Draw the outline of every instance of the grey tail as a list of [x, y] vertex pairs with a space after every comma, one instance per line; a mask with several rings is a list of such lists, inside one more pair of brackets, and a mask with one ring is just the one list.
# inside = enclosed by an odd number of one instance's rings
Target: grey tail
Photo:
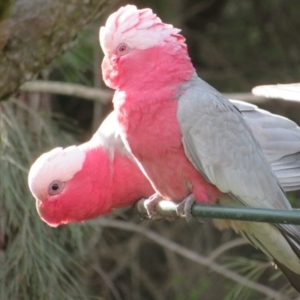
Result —
[[[270, 252], [267, 247], [263, 244], [262, 239], [258, 239], [256, 236], [249, 234], [245, 231], [242, 231], [241, 234], [247, 239], [248, 239], [253, 246], [263, 251], [264, 253], [273, 258], [274, 262], [290, 282], [293, 287], [300, 293], [300, 274], [296, 273], [290, 269], [285, 265], [277, 260]], [[286, 224], [274, 224], [285, 238], [288, 243], [298, 258], [300, 259], [300, 242], [299, 233], [300, 227]]]

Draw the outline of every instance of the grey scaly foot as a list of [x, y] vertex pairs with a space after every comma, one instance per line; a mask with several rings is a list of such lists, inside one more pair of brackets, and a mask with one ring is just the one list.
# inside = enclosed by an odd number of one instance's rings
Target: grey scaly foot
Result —
[[153, 195], [148, 199], [144, 201], [144, 205], [147, 211], [148, 217], [153, 220], [163, 219], [163, 216], [159, 215], [155, 209], [157, 204], [161, 201], [164, 200], [160, 195], [156, 193], [156, 194]]
[[183, 215], [186, 219], [188, 223], [189, 222], [193, 219], [192, 213], [191, 215], [191, 210], [192, 206], [195, 202], [195, 199], [192, 193], [191, 195], [190, 195], [177, 205], [177, 208], [176, 208], [178, 216], [183, 217]]
[[[190, 222], [193, 218], [194, 217], [191, 212], [192, 212], [192, 207], [195, 202], [196, 204], [196, 200], [193, 195], [194, 194], [191, 194], [181, 202], [178, 204], [176, 209], [177, 211], [177, 215], [181, 217], [186, 217], [184, 218], [188, 221], [186, 222]], [[205, 223], [205, 219], [196, 217], [198, 218], [196, 219], [201, 223]]]

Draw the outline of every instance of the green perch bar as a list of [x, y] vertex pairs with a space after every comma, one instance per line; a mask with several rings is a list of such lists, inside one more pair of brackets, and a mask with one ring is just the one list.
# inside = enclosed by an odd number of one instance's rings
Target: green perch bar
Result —
[[192, 208], [192, 215], [196, 217], [208, 218], [225, 219], [237, 220], [261, 222], [269, 223], [290, 224], [300, 225], [300, 209], [286, 210], [269, 209], [253, 208], [246, 207], [226, 206], [204, 205], [194, 204]]
[[[246, 221], [259, 222], [271, 223], [288, 224], [300, 225], [300, 209], [285, 210], [254, 208], [238, 206], [230, 206], [210, 205], [206, 205], [194, 204], [192, 207], [192, 216], [199, 218], [205, 218], [226, 219]], [[166, 200], [160, 202], [156, 205], [155, 210], [162, 218], [173, 219], [178, 217], [176, 210], [176, 204], [170, 201], [164, 201]], [[145, 201], [144, 199], [139, 201], [136, 207], [137, 211], [142, 215], [146, 215], [147, 213], [144, 203]]]

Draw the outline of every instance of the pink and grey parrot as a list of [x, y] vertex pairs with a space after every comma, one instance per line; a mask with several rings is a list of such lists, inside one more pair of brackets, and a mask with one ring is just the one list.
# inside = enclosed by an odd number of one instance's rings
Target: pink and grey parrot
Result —
[[29, 188], [36, 200], [37, 211], [42, 219], [49, 225], [54, 227], [72, 222], [81, 222], [105, 214], [111, 213], [112, 209], [132, 205], [140, 199], [151, 195], [153, 190], [148, 180], [144, 177], [125, 147], [116, 131], [116, 122], [115, 115], [111, 114], [101, 125], [90, 141], [78, 146], [72, 146], [65, 148], [56, 148], [40, 156], [31, 167], [28, 177]]
[[[133, 158], [126, 149], [117, 130], [117, 125], [115, 113], [111, 113], [103, 123], [90, 141], [82, 145], [65, 148], [56, 148], [40, 156], [32, 166], [29, 173], [29, 187], [36, 200], [37, 209], [42, 219], [51, 226], [56, 226], [73, 222], [81, 222], [102, 215], [110, 213], [113, 209], [133, 205], [141, 198], [149, 197], [154, 191], [149, 182], [137, 166]], [[285, 191], [300, 190], [300, 128], [292, 121], [260, 109], [253, 105], [239, 101], [232, 100], [232, 102], [242, 114], [245, 120], [250, 127], [261, 146], [271, 166]]]
[[[193, 202], [209, 204], [230, 204], [261, 208], [292, 209], [283, 190], [260, 146], [239, 110], [219, 92], [198, 77], [189, 57], [184, 37], [171, 25], [163, 23], [150, 9], [138, 9], [132, 5], [127, 5], [111, 15], [104, 26], [100, 30], [100, 43], [105, 55], [102, 65], [103, 78], [108, 86], [116, 90], [113, 100], [121, 137], [126, 147], [133, 155], [142, 171], [151, 183], [156, 193], [150, 199], [149, 209], [162, 199], [185, 203], [185, 215]], [[300, 228], [292, 225], [229, 221], [218, 221], [217, 225], [219, 229], [230, 227], [244, 236], [255, 246], [271, 257], [288, 278], [296, 289], [300, 292]]]

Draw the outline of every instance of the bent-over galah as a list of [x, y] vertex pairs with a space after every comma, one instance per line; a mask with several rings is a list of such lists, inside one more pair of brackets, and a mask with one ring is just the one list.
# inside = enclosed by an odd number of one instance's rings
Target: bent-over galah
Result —
[[[104, 54], [102, 69], [104, 81], [110, 87], [116, 90], [113, 101], [118, 120], [121, 137], [127, 149], [132, 153], [141, 169], [152, 185], [156, 193], [150, 198], [149, 209], [162, 198], [178, 202], [185, 201], [185, 207], [190, 207], [193, 202], [212, 204], [230, 204], [261, 208], [286, 209], [290, 211], [291, 207], [281, 186], [260, 147], [238, 109], [219, 92], [198, 77], [189, 57], [184, 37], [172, 25], [163, 23], [150, 9], [138, 9], [132, 5], [127, 5], [110, 15], [104, 27], [100, 28], [100, 41]], [[245, 237], [255, 246], [271, 257], [289, 279], [295, 288], [300, 292], [300, 228], [292, 225], [229, 221], [217, 221], [219, 229], [230, 226]]]
[[78, 146], [72, 146], [65, 148], [56, 148], [40, 156], [30, 168], [28, 179], [29, 188], [36, 200], [36, 208], [41, 218], [49, 225], [53, 227], [72, 222], [81, 222], [105, 214], [111, 213], [112, 209], [131, 205], [140, 199], [152, 195], [153, 190], [148, 180], [144, 177], [125, 147], [116, 131], [115, 115], [111, 114], [101, 125], [90, 141]]

